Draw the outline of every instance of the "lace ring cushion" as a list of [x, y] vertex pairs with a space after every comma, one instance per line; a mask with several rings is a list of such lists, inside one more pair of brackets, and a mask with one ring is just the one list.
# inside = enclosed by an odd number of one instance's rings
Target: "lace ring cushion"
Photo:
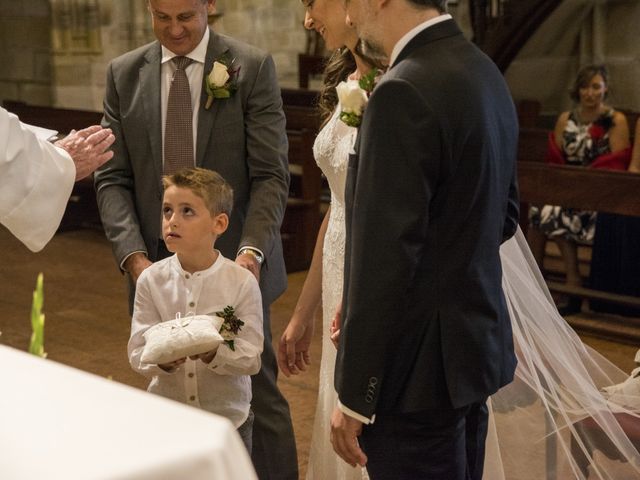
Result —
[[223, 341], [223, 337], [218, 333], [224, 319], [216, 316], [204, 315], [193, 315], [159, 323], [149, 328], [143, 335], [145, 339], [145, 345], [141, 357], [141, 362], [149, 364], [162, 364], [169, 363], [182, 358], [215, 350]]

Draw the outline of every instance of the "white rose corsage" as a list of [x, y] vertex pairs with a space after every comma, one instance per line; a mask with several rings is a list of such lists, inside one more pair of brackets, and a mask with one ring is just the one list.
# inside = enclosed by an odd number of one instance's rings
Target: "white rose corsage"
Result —
[[353, 127], [359, 127], [361, 123], [363, 113], [369, 97], [374, 87], [378, 72], [376, 69], [372, 69], [369, 73], [360, 78], [360, 80], [350, 80], [344, 81], [337, 85], [336, 90], [341, 107], [341, 111], [339, 117], [346, 125]]
[[205, 87], [208, 97], [205, 105], [205, 109], [210, 109], [214, 99], [222, 99], [231, 97], [237, 89], [237, 78], [240, 67], [233, 68], [235, 58], [229, 62], [224, 57], [214, 62], [211, 72], [205, 78]]

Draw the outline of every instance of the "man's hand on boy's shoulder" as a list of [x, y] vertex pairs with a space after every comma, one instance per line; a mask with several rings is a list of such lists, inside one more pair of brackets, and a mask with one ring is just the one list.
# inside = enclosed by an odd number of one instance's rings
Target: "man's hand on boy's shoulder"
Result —
[[131, 275], [132, 281], [135, 284], [138, 278], [145, 269], [152, 265], [152, 263], [144, 253], [140, 252], [135, 252], [128, 257], [125, 261], [123, 266], [125, 270]]
[[261, 266], [254, 255], [247, 253], [237, 256], [235, 262], [239, 265], [244, 268], [248, 269], [256, 278], [259, 283], [260, 279], [260, 270]]

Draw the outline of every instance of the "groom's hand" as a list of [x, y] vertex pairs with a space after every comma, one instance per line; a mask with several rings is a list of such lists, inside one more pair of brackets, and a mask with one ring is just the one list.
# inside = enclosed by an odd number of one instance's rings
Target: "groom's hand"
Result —
[[367, 457], [360, 447], [357, 438], [361, 435], [363, 423], [345, 414], [336, 406], [331, 419], [331, 442], [335, 451], [342, 459], [353, 467], [357, 465], [364, 467], [367, 462]]

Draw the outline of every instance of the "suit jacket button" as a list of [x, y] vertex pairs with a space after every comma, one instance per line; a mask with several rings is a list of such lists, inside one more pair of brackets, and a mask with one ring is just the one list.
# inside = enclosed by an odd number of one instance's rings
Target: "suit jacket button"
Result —
[[369, 382], [369, 384], [374, 386], [377, 385], [378, 381], [377, 377], [370, 377]]
[[365, 400], [367, 403], [371, 403], [373, 400], [373, 396], [371, 394], [367, 394], [365, 397]]

